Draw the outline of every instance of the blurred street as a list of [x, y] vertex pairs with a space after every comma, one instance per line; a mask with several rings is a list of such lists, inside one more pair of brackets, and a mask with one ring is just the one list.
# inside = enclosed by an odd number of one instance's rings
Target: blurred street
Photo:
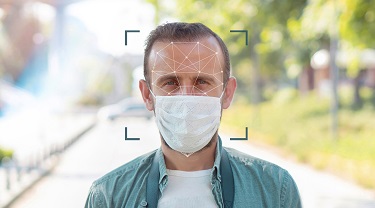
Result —
[[[113, 169], [142, 154], [151, 151], [159, 146], [158, 132], [154, 120], [138, 119], [124, 119], [109, 123], [100, 123], [64, 153], [60, 160], [59, 164], [51, 174], [43, 179], [28, 191], [11, 206], [13, 208], [30, 208], [59, 207], [63, 208], [70, 207], [83, 207], [91, 184], [96, 179]], [[221, 135], [225, 146], [230, 146], [247, 153], [273, 162], [287, 169], [295, 179], [300, 191], [303, 202], [305, 208], [311, 208], [315, 207], [326, 208], [365, 208], [375, 207], [375, 193], [367, 191], [353, 184], [326, 173], [316, 171], [304, 165], [296, 164], [281, 158], [275, 154], [261, 147], [246, 144], [242, 141], [230, 141], [229, 137], [239, 137], [243, 135]], [[127, 127], [128, 133], [128, 137], [141, 139], [138, 141], [125, 140], [124, 128]]]

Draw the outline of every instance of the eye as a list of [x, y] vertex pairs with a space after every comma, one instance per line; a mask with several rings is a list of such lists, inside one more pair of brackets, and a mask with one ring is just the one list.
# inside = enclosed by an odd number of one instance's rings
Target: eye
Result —
[[178, 84], [174, 81], [169, 81], [164, 84], [166, 85], [174, 85]]
[[201, 79], [198, 79], [196, 82], [196, 84], [202, 85], [203, 84], [209, 84], [207, 82]]

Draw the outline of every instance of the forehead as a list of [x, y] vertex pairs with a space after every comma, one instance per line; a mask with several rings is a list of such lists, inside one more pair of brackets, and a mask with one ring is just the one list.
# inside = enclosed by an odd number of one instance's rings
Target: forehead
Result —
[[[152, 51], [153, 52], [165, 53], [172, 52], [173, 48], [178, 50], [182, 53], [192, 53], [196, 52], [205, 53], [213, 53], [217, 52], [221, 53], [221, 49], [219, 44], [217, 40], [212, 36], [208, 36], [210, 37], [205, 37], [192, 41], [157, 41], [153, 44]], [[196, 51], [193, 50], [196, 49]], [[200, 49], [200, 51], [197, 50]]]
[[224, 62], [222, 51], [218, 42], [213, 36], [199, 39], [195, 41], [187, 41], [185, 42], [181, 41], [159, 42], [155, 42], [152, 48], [149, 59], [149, 66], [151, 70], [171, 72], [187, 73], [190, 72], [208, 72], [210, 71], [214, 73], [223, 70]]

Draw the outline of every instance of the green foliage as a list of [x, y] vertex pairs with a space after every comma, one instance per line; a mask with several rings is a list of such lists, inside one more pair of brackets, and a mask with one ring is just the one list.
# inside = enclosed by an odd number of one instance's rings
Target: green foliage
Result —
[[297, 98], [298, 92], [296, 89], [292, 88], [285, 88], [276, 92], [275, 96], [273, 97], [272, 102], [273, 103], [276, 105], [288, 103]]
[[13, 152], [12, 150], [4, 149], [0, 147], [0, 165], [2, 160], [2, 159], [6, 157], [11, 158], [13, 156]]
[[340, 24], [340, 34], [343, 39], [348, 40], [354, 46], [361, 48], [375, 48], [375, 41], [373, 35], [375, 32], [375, 5], [373, 1], [365, 0], [344, 0], [342, 4], [342, 13], [339, 18]]
[[293, 54], [299, 54], [304, 55], [298, 59], [303, 63], [308, 63], [312, 53], [322, 48], [328, 48], [329, 41], [330, 37], [338, 37], [341, 43], [339, 47], [339, 50], [349, 54], [346, 66], [349, 77], [355, 77], [358, 73], [361, 67], [359, 61], [359, 57], [360, 51], [366, 48], [375, 48], [375, 39], [372, 37], [375, 32], [375, 5], [373, 1], [363, 0], [331, 0], [327, 1], [319, 0], [310, 0], [308, 4], [305, 8], [300, 19], [290, 19], [287, 25], [293, 40], [295, 48]]
[[353, 179], [363, 186], [371, 188], [375, 188], [375, 180], [371, 175], [375, 170], [375, 159], [373, 156], [375, 145], [373, 130], [375, 127], [375, 111], [371, 108], [364, 108], [358, 111], [353, 111], [349, 106], [344, 103], [339, 113], [339, 127], [338, 139], [333, 139], [331, 131], [331, 119], [329, 111], [330, 103], [328, 99], [323, 99], [312, 94], [308, 96], [297, 99], [283, 99], [283, 102], [274, 102], [281, 97], [287, 97], [293, 93], [286, 90], [269, 101], [258, 106], [254, 106], [243, 104], [236, 104], [229, 109], [224, 111], [223, 120], [223, 126], [228, 129], [242, 133], [244, 126], [249, 126], [249, 142], [254, 142], [254, 140], [276, 146], [285, 151], [286, 153], [302, 162], [308, 163], [317, 168], [330, 171], [347, 178]]

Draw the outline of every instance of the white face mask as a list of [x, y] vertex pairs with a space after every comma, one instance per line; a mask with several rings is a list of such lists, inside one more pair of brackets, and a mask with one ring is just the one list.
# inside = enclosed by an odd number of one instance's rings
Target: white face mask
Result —
[[200, 150], [208, 144], [220, 125], [221, 109], [221, 97], [199, 96], [184, 96], [156, 96], [155, 110], [156, 118], [156, 122], [160, 132], [167, 144], [173, 149], [183, 154], [187, 157]]

